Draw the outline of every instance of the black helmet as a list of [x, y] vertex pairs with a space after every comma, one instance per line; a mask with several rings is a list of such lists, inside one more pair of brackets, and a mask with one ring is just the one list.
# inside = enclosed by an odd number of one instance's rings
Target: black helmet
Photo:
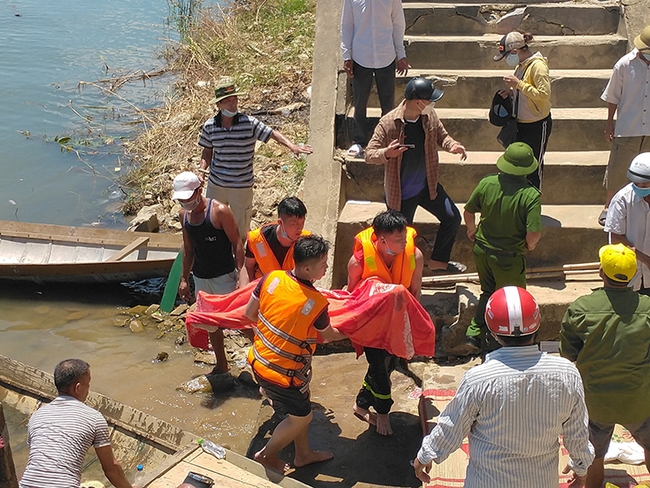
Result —
[[443, 95], [445, 91], [435, 88], [433, 82], [428, 79], [421, 77], [417, 77], [410, 80], [407, 84], [405, 90], [405, 99], [410, 100], [414, 100], [418, 99], [423, 100], [428, 100], [434, 102], [438, 101]]

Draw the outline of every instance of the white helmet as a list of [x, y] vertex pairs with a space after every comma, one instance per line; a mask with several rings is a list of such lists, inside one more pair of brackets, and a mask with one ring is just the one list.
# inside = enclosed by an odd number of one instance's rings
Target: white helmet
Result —
[[627, 177], [631, 182], [638, 183], [645, 183], [650, 182], [650, 152], [646, 152], [637, 155], [632, 161], [627, 172]]

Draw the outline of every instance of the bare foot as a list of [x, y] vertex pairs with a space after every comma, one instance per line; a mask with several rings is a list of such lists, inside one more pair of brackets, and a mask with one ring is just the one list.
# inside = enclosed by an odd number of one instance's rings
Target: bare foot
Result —
[[377, 414], [376, 426], [376, 430], [378, 434], [387, 436], [393, 434], [392, 428], [390, 423], [389, 414]]
[[294, 459], [294, 467], [299, 468], [311, 464], [326, 461], [332, 459], [334, 456], [332, 452], [322, 451], [312, 451], [306, 455], [302, 456], [295, 455], [297, 456]]
[[356, 403], [353, 408], [354, 415], [361, 420], [366, 422], [372, 425], [377, 425], [377, 416], [374, 412], [370, 412], [369, 410], [361, 408]]
[[284, 475], [288, 471], [292, 468], [290, 465], [282, 460], [276, 455], [270, 456], [264, 453], [264, 449], [260, 450], [262, 451], [257, 452], [254, 456], [255, 461], [272, 470]]

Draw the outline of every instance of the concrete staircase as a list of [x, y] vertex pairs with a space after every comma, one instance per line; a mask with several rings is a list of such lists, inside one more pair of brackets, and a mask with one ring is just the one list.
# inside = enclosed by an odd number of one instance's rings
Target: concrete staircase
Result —
[[[501, 77], [512, 72], [504, 63], [491, 61], [502, 34], [516, 29], [532, 32], [535, 38], [530, 47], [548, 57], [552, 78], [553, 128], [546, 157], [542, 198], [544, 233], [538, 248], [529, 255], [529, 266], [547, 266], [596, 261], [598, 248], [606, 242], [606, 235], [596, 220], [606, 197], [602, 184], [609, 148], [603, 137], [607, 110], [600, 98], [614, 64], [628, 49], [627, 38], [618, 34], [620, 14], [618, 3], [601, 2], [585, 3], [530, 1], [528, 6], [502, 5], [481, 5], [470, 0], [460, 5], [451, 3], [405, 2], [407, 56], [412, 67], [407, 78], [397, 78], [396, 101], [403, 99], [404, 86], [412, 76], [421, 75], [437, 79], [437, 85], [445, 88], [445, 96], [436, 104], [436, 111], [450, 134], [469, 150], [468, 161], [460, 163], [458, 156], [441, 152], [440, 181], [460, 209], [482, 176], [496, 172], [495, 162], [503, 150], [495, 139], [499, 129], [489, 124], [487, 114], [493, 94], [503, 86]], [[340, 152], [344, 171], [340, 200], [343, 204], [336, 231], [336, 251], [332, 280], [334, 287], [344, 284], [353, 235], [368, 224], [374, 215], [384, 209], [382, 179], [384, 168], [367, 165], [362, 161], [350, 159]], [[421, 237], [418, 243], [426, 256], [435, 237], [438, 222], [426, 212], [417, 211], [415, 224]], [[342, 149], [348, 147], [352, 113], [349, 107], [339, 103], [337, 107], [337, 146]], [[459, 232], [452, 257], [473, 269], [471, 246], [463, 226]], [[551, 283], [546, 287], [552, 291], [542, 294], [549, 303], [565, 305], [581, 293], [566, 293], [567, 287]], [[371, 97], [369, 113], [376, 123], [379, 117], [377, 94]], [[546, 336], [557, 335], [557, 313], [553, 312], [550, 332]], [[459, 353], [450, 342], [443, 348], [442, 355]], [[467, 322], [473, 314], [471, 310], [464, 313]], [[591, 283], [578, 288], [586, 293]], [[470, 287], [462, 288], [476, 293], [478, 289]]]

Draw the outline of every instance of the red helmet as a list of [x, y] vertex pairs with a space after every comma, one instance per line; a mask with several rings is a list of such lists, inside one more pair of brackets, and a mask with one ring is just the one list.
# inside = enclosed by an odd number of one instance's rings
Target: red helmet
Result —
[[532, 334], [538, 330], [540, 325], [540, 318], [539, 307], [533, 296], [524, 289], [514, 286], [507, 286], [494, 292], [489, 299], [486, 306], [485, 319], [489, 330], [497, 335], [510, 336], [519, 336]]

